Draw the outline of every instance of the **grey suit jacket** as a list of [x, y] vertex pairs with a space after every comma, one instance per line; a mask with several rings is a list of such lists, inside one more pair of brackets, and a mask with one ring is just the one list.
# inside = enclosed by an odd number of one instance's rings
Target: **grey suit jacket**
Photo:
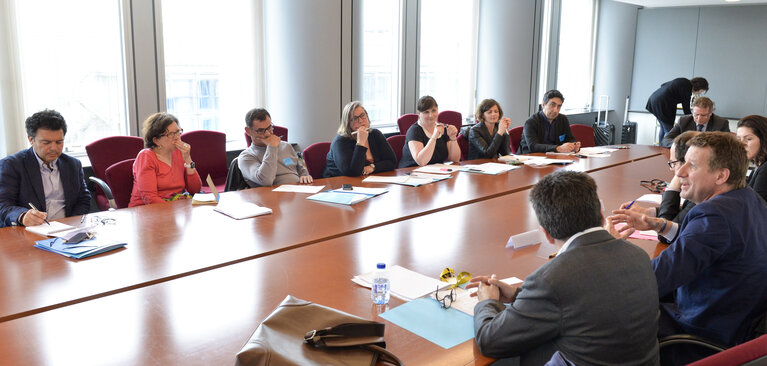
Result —
[[645, 251], [625, 241], [616, 239], [603, 229], [577, 237], [565, 252], [561, 253], [527, 277], [511, 306], [507, 308], [497, 300], [483, 300], [475, 306], [474, 324], [476, 341], [483, 355], [498, 358], [520, 356], [520, 365], [541, 365], [550, 359], [555, 351], [559, 351], [569, 360], [578, 365], [596, 364], [613, 365], [658, 365], [657, 325], [659, 314], [657, 284], [650, 260]]
[[[695, 131], [697, 127], [692, 115], [687, 115], [680, 117], [679, 121], [664, 137], [660, 146], [669, 147], [673, 144], [674, 138], [686, 131]], [[706, 132], [719, 131], [730, 132], [728, 119], [712, 114], [707, 125]]]

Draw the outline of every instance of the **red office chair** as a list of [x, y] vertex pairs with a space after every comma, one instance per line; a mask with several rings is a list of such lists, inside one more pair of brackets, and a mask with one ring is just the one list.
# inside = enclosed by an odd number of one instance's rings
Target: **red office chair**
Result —
[[417, 114], [411, 114], [405, 114], [399, 117], [397, 121], [399, 131], [401, 135], [405, 135], [410, 127], [417, 122], [419, 118]]
[[398, 163], [399, 163], [406, 140], [406, 135], [395, 135], [388, 138], [387, 137], [387, 141], [393, 150], [395, 154]]
[[446, 110], [439, 113], [438, 117], [438, 121], [442, 123], [449, 124], [455, 126], [460, 132], [463, 122], [461, 113], [454, 111]]
[[753, 365], [763, 365], [767, 364], [767, 334], [757, 338], [730, 348], [708, 357], [690, 364], [690, 366], [718, 366]]
[[191, 158], [195, 162], [198, 173], [203, 183], [202, 188], [204, 192], [210, 193], [210, 189], [205, 183], [207, 175], [210, 175], [214, 184], [219, 192], [224, 192], [228, 168], [226, 162], [226, 134], [221, 132], [208, 130], [196, 130], [184, 133], [181, 137], [183, 141], [191, 145]]
[[320, 142], [309, 145], [304, 151], [302, 155], [308, 171], [313, 178], [316, 179], [322, 178], [324, 168], [326, 164], [326, 160], [331, 144], [330, 142]]
[[522, 125], [518, 127], [514, 127], [509, 130], [510, 142], [510, 147], [512, 154], [516, 154], [519, 148], [524, 128]]
[[467, 160], [468, 156], [469, 148], [469, 142], [467, 138], [462, 135], [464, 134], [459, 134], [457, 137], [457, 141], [461, 151], [461, 160]]
[[[105, 171], [110, 166], [118, 162], [128, 159], [135, 158], [140, 151], [144, 146], [143, 138], [132, 136], [113, 136], [100, 139], [88, 144], [85, 148], [93, 170], [95, 177], [103, 181], [106, 179]], [[102, 191], [96, 191], [94, 196], [96, 204], [100, 210], [107, 210], [110, 206], [106, 194]]]
[[577, 141], [581, 142], [581, 147], [595, 147], [594, 131], [592, 127], [590, 126], [579, 124], [574, 124], [570, 126], [570, 127], [573, 134]]
[[[280, 136], [281, 140], [287, 142], [288, 140], [288, 128], [279, 126], [274, 126], [273, 134]], [[246, 133], [244, 133], [247, 147], [250, 147], [252, 140], [250, 136]]]
[[125, 208], [129, 205], [134, 184], [133, 169], [132, 170], [135, 158], [117, 162], [105, 170], [107, 184], [111, 187], [116, 208]]

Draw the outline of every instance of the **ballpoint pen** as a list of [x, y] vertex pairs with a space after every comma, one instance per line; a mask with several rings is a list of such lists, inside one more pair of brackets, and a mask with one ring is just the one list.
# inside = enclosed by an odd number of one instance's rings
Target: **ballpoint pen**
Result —
[[[30, 202], [29, 201], [29, 206], [33, 209], [37, 211], [40, 211]], [[46, 224], [50, 225], [50, 224], [47, 219], [44, 218], [43, 220], [44, 220]]]
[[635, 202], [635, 200], [633, 200], [630, 204], [629, 202], [629, 206], [628, 204], [624, 209], [626, 209], [626, 210], [630, 208]]

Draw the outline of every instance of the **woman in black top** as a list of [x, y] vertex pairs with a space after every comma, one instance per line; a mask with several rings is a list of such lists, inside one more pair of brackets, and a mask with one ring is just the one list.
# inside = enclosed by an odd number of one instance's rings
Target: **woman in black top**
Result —
[[469, 147], [468, 159], [494, 159], [501, 155], [510, 155], [510, 138], [508, 132], [511, 122], [509, 118], [503, 118], [503, 112], [498, 103], [492, 99], [485, 99], [478, 105], [475, 116], [479, 122], [470, 128], [468, 135]]
[[425, 165], [450, 161], [458, 162], [460, 158], [460, 148], [457, 142], [458, 129], [451, 125], [446, 126], [438, 122], [438, 106], [436, 100], [432, 97], [427, 95], [422, 97], [418, 100], [416, 108], [419, 115], [419, 120], [409, 128], [406, 134], [406, 143], [403, 147], [402, 156], [399, 164], [400, 168]]
[[744, 145], [746, 149], [748, 160], [756, 166], [747, 179], [747, 185], [756, 191], [763, 198], [767, 201], [767, 169], [764, 168], [767, 164], [764, 164], [767, 159], [767, 144], [764, 139], [767, 137], [767, 118], [759, 115], [751, 115], [743, 118], [738, 122], [736, 134], [738, 138]]
[[347, 104], [343, 109], [341, 122], [338, 131], [338, 135], [334, 138], [326, 158], [326, 164], [322, 177], [368, 175], [372, 173], [389, 171], [396, 168], [396, 156], [382, 133], [376, 129], [371, 129], [367, 113], [359, 101], [354, 101]]

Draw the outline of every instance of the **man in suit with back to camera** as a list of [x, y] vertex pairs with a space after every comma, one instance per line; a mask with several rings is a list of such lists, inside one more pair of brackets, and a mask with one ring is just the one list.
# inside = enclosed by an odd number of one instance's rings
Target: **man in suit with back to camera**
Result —
[[81, 161], [63, 153], [64, 140], [68, 127], [62, 115], [53, 110], [46, 110], [36, 113], [26, 119], [25, 124], [28, 137], [31, 147], [0, 160], [0, 227], [17, 225], [32, 226], [41, 224], [48, 220], [57, 219], [70, 216], [86, 214], [90, 206], [90, 194], [86, 186]]
[[565, 99], [559, 90], [549, 90], [544, 94], [540, 111], [534, 114], [525, 122], [522, 136], [520, 142], [520, 154], [524, 154], [546, 152], [577, 152], [580, 148], [581, 143], [576, 140], [571, 131], [568, 118], [559, 112]]
[[676, 112], [677, 104], [682, 104], [684, 114], [687, 115], [691, 114], [690, 105], [692, 95], [698, 96], [707, 91], [709, 87], [706, 79], [701, 77], [696, 77], [692, 79], [682, 78], [677, 78], [662, 84], [659, 88], [652, 93], [647, 102], [646, 109], [656, 117], [661, 127], [659, 131], [658, 144], [662, 143], [664, 137], [673, 127], [676, 116]]
[[706, 97], [697, 97], [693, 103], [692, 110], [692, 114], [680, 117], [679, 121], [664, 137], [661, 143], [662, 147], [670, 147], [673, 143], [674, 139], [683, 132], [690, 131], [708, 132], [715, 131], [730, 132], [728, 120], [713, 113], [715, 109], [713, 101]]
[[530, 191], [530, 201], [546, 238], [560, 248], [557, 255], [528, 276], [520, 289], [501, 282], [494, 275], [474, 277], [468, 287], [477, 287], [478, 304], [474, 307], [474, 326], [476, 342], [483, 355], [496, 358], [519, 358], [501, 360], [507, 364], [542, 365], [555, 356], [578, 365], [589, 364], [656, 365], [658, 361], [657, 323], [659, 314], [656, 282], [648, 256], [645, 251], [630, 243], [616, 238], [602, 227], [604, 221], [595, 181], [584, 172], [558, 171], [545, 176]]
[[[652, 261], [657, 280], [659, 296], [664, 297], [673, 293], [675, 297], [674, 303], [662, 303], [659, 327], [659, 337], [682, 333], [703, 337], [727, 346], [743, 342], [755, 336], [751, 328], [754, 320], [767, 310], [767, 224], [767, 207], [761, 197], [744, 183], [748, 164], [745, 148], [730, 132], [701, 133], [689, 141], [684, 163], [676, 172], [681, 184], [681, 197], [696, 203], [679, 225], [662, 218], [655, 218], [629, 210], [615, 210], [612, 222], [627, 222], [629, 227], [639, 230], [654, 230], [668, 239], [673, 239], [671, 245]], [[672, 355], [675, 363], [686, 363], [706, 355], [690, 350], [685, 350]]]

